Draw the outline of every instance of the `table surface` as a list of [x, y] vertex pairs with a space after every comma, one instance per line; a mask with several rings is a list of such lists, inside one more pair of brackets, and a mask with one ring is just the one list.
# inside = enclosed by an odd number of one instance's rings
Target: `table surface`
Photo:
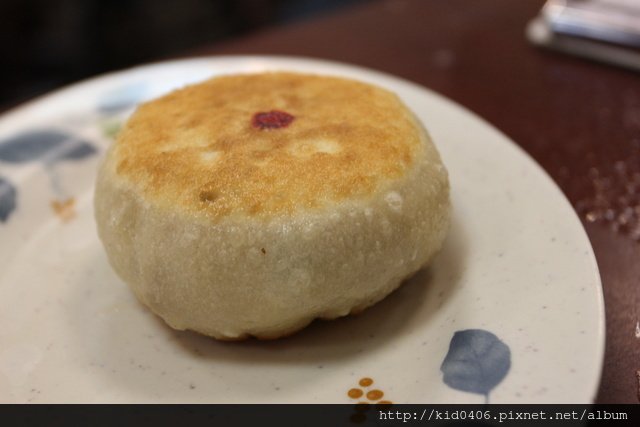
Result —
[[595, 251], [602, 278], [606, 308], [607, 336], [605, 360], [597, 403], [638, 403], [640, 374], [639, 340], [636, 334], [638, 315], [640, 261], [640, 76], [635, 73], [535, 48], [528, 43], [524, 34], [526, 25], [541, 8], [544, 0], [446, 0], [388, 0], [358, 5], [316, 18], [201, 47], [189, 55], [252, 54], [275, 54], [314, 57], [350, 63], [381, 70], [419, 83], [467, 107], [507, 134], [540, 163], [561, 188], [579, 213]]

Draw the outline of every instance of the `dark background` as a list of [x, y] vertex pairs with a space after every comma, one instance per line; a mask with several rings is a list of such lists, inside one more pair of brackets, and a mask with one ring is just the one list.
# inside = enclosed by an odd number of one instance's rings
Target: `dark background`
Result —
[[15, 104], [69, 83], [104, 72], [186, 53], [201, 45], [236, 37], [267, 27], [303, 19], [357, 3], [366, 3], [372, 0], [0, 0], [0, 56], [2, 63], [0, 70], [0, 109], [5, 109]]

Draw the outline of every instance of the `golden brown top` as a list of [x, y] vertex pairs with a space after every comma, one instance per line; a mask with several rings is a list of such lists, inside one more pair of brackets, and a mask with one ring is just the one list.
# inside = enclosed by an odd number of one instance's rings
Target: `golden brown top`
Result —
[[254, 216], [293, 212], [301, 209], [321, 207], [332, 202], [369, 196], [385, 181], [401, 177], [410, 166], [426, 135], [412, 115], [394, 94], [374, 86], [342, 78], [278, 72], [219, 77], [181, 89], [140, 106], [119, 135], [113, 152], [118, 176], [132, 183], [153, 200], [202, 212], [212, 218], [235, 214]]

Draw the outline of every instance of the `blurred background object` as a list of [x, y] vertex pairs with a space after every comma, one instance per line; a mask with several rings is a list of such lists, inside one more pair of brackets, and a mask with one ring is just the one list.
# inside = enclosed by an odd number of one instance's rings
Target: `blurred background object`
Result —
[[372, 0], [1, 0], [0, 5], [0, 55], [2, 62], [0, 69], [0, 109], [6, 109], [14, 104], [72, 82], [105, 72], [176, 55], [200, 45], [239, 36], [265, 27], [293, 21], [356, 3], [363, 3]]
[[528, 25], [527, 34], [530, 40], [535, 44], [606, 63], [640, 71], [640, 1], [636, 0], [548, 0], [537, 18]]

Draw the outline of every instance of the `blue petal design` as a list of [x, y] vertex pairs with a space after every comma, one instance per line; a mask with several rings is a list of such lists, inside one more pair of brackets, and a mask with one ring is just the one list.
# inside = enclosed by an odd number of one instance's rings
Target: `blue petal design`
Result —
[[79, 140], [69, 140], [66, 144], [60, 155], [55, 157], [55, 160], [80, 160], [90, 156], [96, 154], [97, 152], [96, 148], [88, 142], [83, 140]]
[[16, 208], [16, 200], [17, 192], [15, 188], [9, 181], [2, 177], [0, 177], [0, 222], [6, 222], [11, 214]]
[[137, 83], [117, 88], [104, 94], [99, 101], [98, 106], [99, 112], [107, 114], [115, 113], [135, 106], [143, 97], [146, 91], [146, 86], [141, 83]]
[[87, 157], [96, 153], [98, 151], [93, 146], [84, 140], [80, 140], [69, 134], [56, 130], [39, 130], [25, 132], [4, 140], [0, 140], [0, 160], [13, 163], [23, 163], [36, 160], [41, 160], [47, 163], [54, 163], [60, 160], [78, 160]]
[[444, 374], [443, 380], [448, 386], [458, 390], [486, 395], [487, 401], [490, 391], [504, 379], [511, 367], [511, 353], [509, 347], [491, 332], [479, 329], [456, 331], [451, 340], [448, 352], [441, 366], [441, 370]]

